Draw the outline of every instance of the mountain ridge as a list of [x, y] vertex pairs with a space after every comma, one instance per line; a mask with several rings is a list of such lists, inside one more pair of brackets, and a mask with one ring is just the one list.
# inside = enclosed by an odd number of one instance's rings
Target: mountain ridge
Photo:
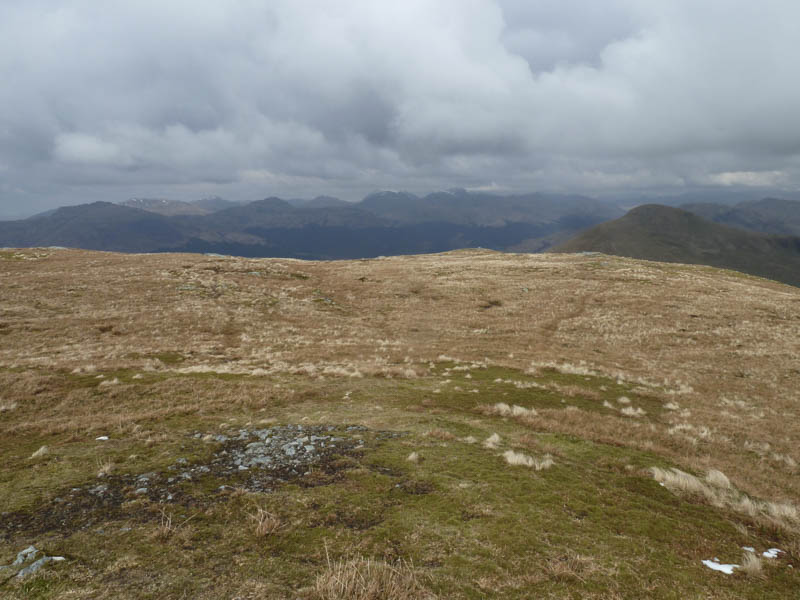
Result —
[[[330, 197], [319, 197], [305, 202], [289, 201], [273, 196], [247, 204], [229, 204], [219, 198], [211, 203], [221, 209], [204, 214], [187, 210], [182, 205], [156, 200], [120, 204], [98, 203], [66, 207], [24, 222], [0, 222], [0, 246], [56, 245], [101, 250], [148, 252], [182, 251], [217, 252], [224, 248], [226, 252], [247, 256], [280, 256], [327, 259], [368, 257], [389, 254], [410, 254], [478, 246], [501, 250], [525, 247], [548, 248], [552, 241], [623, 213], [618, 207], [586, 197], [539, 194], [496, 196], [457, 190], [419, 197], [406, 192], [381, 192], [367, 196], [361, 203], [349, 203]], [[141, 229], [141, 235], [137, 235], [136, 222]]]
[[636, 207], [619, 219], [597, 225], [554, 247], [553, 252], [580, 252], [593, 251], [639, 259], [692, 264], [701, 264], [730, 269], [787, 283], [800, 287], [800, 238], [791, 236], [776, 236], [751, 232], [714, 223], [685, 210], [654, 204]]

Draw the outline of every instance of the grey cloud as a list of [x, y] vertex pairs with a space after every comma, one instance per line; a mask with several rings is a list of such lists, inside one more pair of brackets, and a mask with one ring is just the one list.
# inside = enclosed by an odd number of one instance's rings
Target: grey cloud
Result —
[[454, 185], [502, 190], [545, 189], [594, 193], [679, 189], [697, 185], [770, 185], [795, 190], [800, 184], [800, 84], [796, 77], [796, 50], [800, 32], [800, 6], [790, 1], [740, 2], [672, 0], [408, 0], [399, 4], [357, 0], [333, 3], [320, 0], [124, 2], [34, 0], [0, 5], [0, 77], [11, 84], [0, 87], [0, 216], [90, 199], [120, 200], [137, 194], [192, 199], [209, 193], [249, 200], [271, 194], [294, 196], [328, 193], [355, 199], [376, 188], [389, 187], [421, 192]]

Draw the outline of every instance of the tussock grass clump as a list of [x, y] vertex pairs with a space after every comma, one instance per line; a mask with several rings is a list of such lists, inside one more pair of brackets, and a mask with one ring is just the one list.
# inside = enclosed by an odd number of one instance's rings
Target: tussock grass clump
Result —
[[250, 519], [254, 522], [254, 532], [257, 537], [267, 537], [276, 533], [282, 528], [283, 524], [282, 520], [276, 515], [268, 511], [261, 507], [257, 507], [255, 512], [248, 515]]
[[411, 564], [403, 561], [392, 564], [377, 560], [360, 558], [353, 558], [348, 560], [336, 561], [328, 561], [327, 568], [317, 576], [314, 587], [314, 599], [319, 600], [435, 600], [435, 596], [421, 585]]
[[501, 441], [501, 437], [496, 433], [494, 433], [486, 439], [482, 444], [485, 448], [490, 449], [497, 449]]
[[163, 506], [160, 511], [160, 518], [159, 523], [152, 534], [153, 538], [162, 542], [166, 541], [173, 536], [180, 533], [185, 536], [192, 534], [185, 526], [196, 514], [189, 517], [177, 524], [173, 523], [173, 515], [167, 513]]
[[626, 416], [633, 417], [638, 417], [643, 416], [647, 414], [644, 410], [639, 407], [626, 406], [620, 410], [621, 414]]
[[97, 477], [104, 477], [109, 475], [113, 472], [115, 464], [110, 460], [103, 460], [98, 462], [97, 467], [98, 468]]
[[750, 577], [759, 578], [764, 578], [762, 561], [755, 553], [746, 551], [743, 556], [739, 570]]
[[731, 488], [731, 483], [727, 476], [720, 471], [715, 469], [710, 469], [705, 478], [706, 482], [716, 487], [728, 489]]
[[434, 429], [427, 432], [426, 435], [430, 437], [444, 441], [450, 441], [456, 439], [455, 435], [445, 430], [439, 429]]
[[577, 553], [571, 551], [561, 556], [548, 560], [544, 565], [544, 571], [550, 579], [563, 582], [576, 581], [585, 582], [585, 578], [598, 570], [593, 558], [577, 554]]
[[18, 408], [18, 402], [5, 402], [0, 399], [0, 413], [10, 412]]
[[760, 517], [770, 519], [780, 526], [790, 528], [800, 522], [800, 512], [797, 507], [791, 504], [757, 500], [751, 498], [734, 488], [727, 477], [719, 471], [711, 469], [708, 473], [704, 481], [695, 476], [674, 468], [667, 470], [652, 466], [650, 470], [655, 479], [671, 490], [702, 498], [711, 505], [722, 508], [728, 508], [752, 517]]
[[554, 461], [550, 455], [546, 455], [540, 459], [521, 453], [511, 450], [507, 450], [503, 455], [507, 463], [514, 466], [526, 466], [538, 471], [547, 469], [554, 465]]
[[37, 450], [33, 453], [31, 454], [30, 459], [35, 459], [44, 456], [49, 453], [49, 449], [48, 446], [44, 445]]
[[532, 417], [537, 415], [536, 409], [529, 409], [516, 405], [511, 406], [505, 403], [501, 402], [495, 404], [492, 406], [486, 406], [481, 409], [484, 414], [501, 416], [506, 417]]

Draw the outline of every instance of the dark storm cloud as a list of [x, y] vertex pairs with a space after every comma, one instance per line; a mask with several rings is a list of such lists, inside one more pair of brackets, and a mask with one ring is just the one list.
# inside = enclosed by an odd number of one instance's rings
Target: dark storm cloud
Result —
[[800, 25], [800, 5], [792, 1], [670, 0], [407, 0], [403, 2], [279, 0], [119, 2], [33, 0], [0, 6], [0, 214], [24, 213], [64, 203], [145, 195], [190, 199], [213, 193], [247, 200], [271, 194], [295, 196], [331, 193], [354, 199], [375, 188], [389, 187], [423, 191], [456, 185], [493, 189], [552, 189], [600, 193], [622, 190], [685, 188], [694, 185], [748, 185], [797, 189], [800, 179], [800, 91], [796, 63]]

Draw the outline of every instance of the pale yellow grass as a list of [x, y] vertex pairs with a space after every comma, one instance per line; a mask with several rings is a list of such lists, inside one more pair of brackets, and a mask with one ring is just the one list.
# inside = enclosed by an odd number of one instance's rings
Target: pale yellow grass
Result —
[[435, 596], [421, 585], [412, 564], [402, 561], [392, 564], [383, 561], [367, 558], [353, 558], [339, 561], [328, 560], [326, 569], [317, 576], [314, 587], [315, 598], [319, 600], [435, 600]]
[[495, 415], [507, 417], [534, 417], [537, 413], [535, 409], [530, 409], [516, 405], [510, 406], [505, 403], [501, 402], [490, 406], [485, 406], [480, 409], [484, 414], [491, 415]]
[[537, 458], [512, 450], [508, 450], [502, 454], [508, 464], [514, 466], [525, 466], [533, 469], [536, 471], [546, 470], [555, 464], [551, 456], [547, 455], [541, 458]]
[[501, 441], [501, 437], [496, 433], [494, 433], [483, 441], [483, 446], [488, 449], [497, 449]]
[[789, 503], [755, 499], [743, 494], [733, 486], [727, 477], [719, 471], [713, 469], [708, 472], [704, 480], [675, 468], [667, 469], [652, 467], [650, 470], [654, 478], [668, 488], [677, 492], [701, 497], [714, 506], [727, 508], [754, 517], [766, 517], [786, 529], [795, 530], [800, 529], [800, 513], [795, 505]]
[[[210, 383], [204, 399], [193, 397], [190, 382], [155, 381], [152, 396], [135, 397], [120, 370], [155, 377], [212, 373], [258, 378], [305, 377], [350, 381], [375, 376], [411, 381], [429, 376], [436, 363], [451, 362], [453, 379], [489, 366], [502, 366], [545, 376], [550, 372], [575, 377], [607, 377], [658, 398], [666, 410], [660, 416], [646, 406], [638, 417], [536, 408], [538, 415], [527, 423], [533, 429], [575, 435], [659, 452], [689, 469], [705, 470], [712, 465], [729, 474], [746, 493], [763, 498], [799, 498], [800, 482], [795, 470], [800, 458], [800, 392], [794, 384], [800, 350], [800, 289], [701, 267], [671, 265], [602, 256], [500, 254], [483, 250], [361, 261], [313, 262], [168, 254], [129, 255], [48, 249], [34, 260], [4, 261], [1, 318], [5, 325], [0, 352], [0, 432], [85, 435], [118, 423], [158, 420], [232, 405], [260, 409], [263, 395], [241, 382]], [[105, 387], [62, 390], [52, 374], [70, 375], [78, 379], [104, 375]], [[485, 298], [497, 299], [502, 309], [482, 310]], [[770, 445], [764, 453], [744, 447], [745, 442]], [[271, 389], [268, 394], [291, 400], [287, 391]], [[449, 390], [455, 385], [438, 381], [431, 389]], [[536, 386], [514, 377], [534, 394]]]
[[744, 552], [739, 570], [750, 577], [760, 578], [764, 577], [763, 567], [761, 558], [751, 552]]
[[253, 528], [254, 534], [258, 537], [268, 537], [278, 532], [284, 525], [281, 519], [275, 514], [261, 507], [256, 507], [255, 512], [249, 513], [249, 517], [253, 522]]

